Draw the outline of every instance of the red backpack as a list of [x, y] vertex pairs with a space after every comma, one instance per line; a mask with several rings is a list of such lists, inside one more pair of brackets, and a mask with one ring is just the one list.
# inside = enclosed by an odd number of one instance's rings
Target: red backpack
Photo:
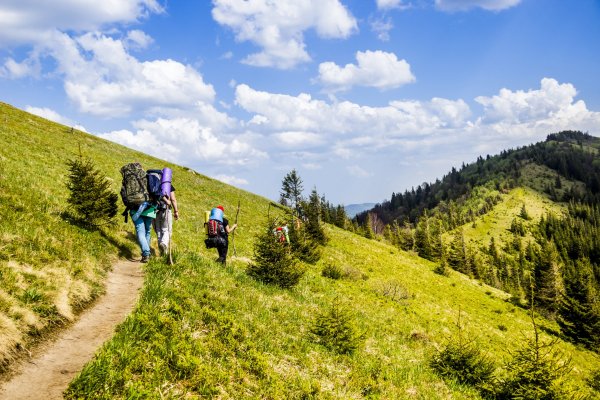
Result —
[[225, 231], [223, 224], [219, 221], [214, 219], [212, 219], [208, 221], [208, 236], [211, 237], [219, 236], [223, 236], [223, 235]]

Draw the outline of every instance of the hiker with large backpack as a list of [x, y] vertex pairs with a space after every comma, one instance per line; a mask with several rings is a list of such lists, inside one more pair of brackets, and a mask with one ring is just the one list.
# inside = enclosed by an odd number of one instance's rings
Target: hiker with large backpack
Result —
[[122, 167], [120, 171], [123, 177], [121, 191], [121, 197], [126, 208], [123, 214], [126, 222], [128, 216], [131, 216], [135, 229], [137, 240], [142, 254], [141, 263], [147, 263], [150, 257], [151, 229], [152, 221], [156, 216], [156, 206], [152, 201], [151, 197], [148, 190], [148, 184], [147, 173], [138, 162], [126, 164]]
[[206, 223], [207, 229], [207, 239], [205, 239], [205, 244], [207, 248], [217, 248], [219, 257], [216, 261], [225, 264], [228, 251], [228, 234], [232, 232], [237, 228], [237, 223], [230, 227], [229, 222], [224, 215], [224, 207], [220, 205], [211, 210], [210, 214]]
[[153, 221], [153, 226], [157, 235], [159, 251], [161, 255], [166, 255], [170, 247], [172, 233], [173, 217], [177, 220], [179, 219], [179, 210], [175, 194], [175, 188], [172, 184], [172, 171], [168, 167], [161, 170], [148, 170], [148, 187], [151, 197], [157, 204], [157, 212], [156, 217]]

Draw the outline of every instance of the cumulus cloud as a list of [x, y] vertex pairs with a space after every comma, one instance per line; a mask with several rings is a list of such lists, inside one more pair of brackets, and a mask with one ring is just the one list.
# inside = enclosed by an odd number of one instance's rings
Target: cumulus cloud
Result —
[[26, 106], [25, 110], [30, 113], [55, 122], [59, 123], [63, 125], [70, 126], [82, 131], [87, 131], [84, 127], [76, 123], [72, 120], [68, 118], [61, 115], [55, 111], [49, 108], [44, 107], [40, 107]]
[[64, 76], [64, 86], [66, 94], [78, 107], [80, 111], [98, 116], [111, 117], [125, 116], [135, 111], [144, 111], [163, 108], [189, 109], [203, 103], [213, 103], [215, 95], [212, 85], [205, 83], [200, 73], [191, 66], [170, 59], [160, 60], [140, 61], [128, 53], [124, 41], [110, 37], [100, 33], [89, 33], [73, 38], [64, 33], [54, 31], [47, 34], [44, 44], [39, 44], [31, 57], [23, 62], [35, 64], [35, 60], [42, 54], [54, 58], [58, 65], [56, 72]]
[[497, 95], [476, 97], [475, 101], [482, 106], [481, 112], [476, 112], [462, 99], [433, 98], [428, 101], [404, 100], [391, 101], [387, 106], [369, 107], [347, 101], [339, 102], [316, 99], [305, 93], [295, 96], [258, 91], [246, 85], [238, 85], [236, 89], [236, 104], [251, 115], [245, 124], [248, 130], [272, 139], [265, 140], [266, 145], [331, 159], [354, 159], [366, 154], [414, 154], [432, 149], [452, 148], [461, 155], [467, 147], [475, 150], [483, 143], [493, 144], [496, 149], [543, 139], [549, 133], [567, 129], [595, 132], [600, 124], [600, 113], [588, 110], [584, 102], [575, 99], [576, 91], [573, 85], [544, 77], [538, 89], [513, 91], [502, 88]]
[[267, 157], [266, 153], [254, 148], [249, 141], [245, 141], [243, 135], [237, 135], [231, 138], [216, 135], [211, 128], [201, 125], [197, 120], [188, 118], [176, 118], [172, 119], [160, 118], [154, 121], [142, 120], [134, 122], [135, 132], [127, 130], [118, 130], [98, 135], [104, 138], [167, 160], [188, 165], [200, 162], [221, 165], [246, 165]]
[[306, 51], [303, 35], [306, 30], [314, 29], [321, 38], [346, 38], [357, 30], [357, 21], [338, 0], [279, 0], [275, 2], [267, 0], [213, 0], [214, 7], [212, 11], [213, 18], [220, 24], [231, 28], [235, 34], [238, 41], [249, 41], [260, 47], [261, 51], [248, 56], [242, 61], [250, 65], [262, 67], [274, 67], [284, 69], [289, 69], [300, 63], [309, 61], [310, 57]]
[[429, 102], [409, 101], [395, 101], [384, 107], [369, 107], [346, 101], [329, 103], [322, 100], [313, 99], [310, 95], [303, 93], [297, 96], [270, 93], [253, 89], [246, 85], [238, 85], [236, 89], [236, 104], [253, 115], [248, 123], [249, 129], [255, 129], [267, 133], [274, 133], [294, 131], [319, 133], [323, 136], [338, 136], [351, 135], [358, 132], [371, 135], [385, 135], [393, 137], [404, 137], [410, 135], [426, 135], [437, 130], [462, 124], [470, 114], [470, 107], [462, 100], [433, 99]]
[[522, 0], [435, 0], [435, 5], [437, 9], [450, 12], [457, 11], [465, 11], [474, 8], [480, 8], [491, 11], [499, 11], [510, 8], [519, 4]]
[[160, 13], [164, 10], [157, 0], [107, 0], [103, 1], [87, 0], [74, 1], [70, 0], [34, 1], [4, 0], [0, 4], [0, 46], [38, 43], [43, 36], [49, 31], [57, 30], [66, 31], [87, 31], [100, 29], [114, 23], [130, 23], [135, 22], [153, 13]]
[[40, 61], [36, 58], [29, 58], [21, 62], [18, 62], [11, 58], [9, 58], [5, 61], [4, 65], [0, 66], [0, 77], [3, 77], [11, 79], [19, 79], [27, 77], [32, 77], [36, 78], [40, 76], [41, 68]]
[[244, 186], [249, 184], [249, 183], [246, 179], [240, 178], [234, 176], [222, 174], [221, 174], [214, 176], [215, 177], [213, 178], [223, 182], [233, 186]]
[[386, 89], [395, 88], [415, 81], [415, 78], [410, 69], [410, 65], [404, 60], [399, 60], [395, 54], [381, 51], [369, 51], [363, 52], [357, 51], [356, 56], [357, 64], [347, 64], [343, 68], [332, 62], [327, 62], [319, 64], [319, 75], [318, 79], [329, 91], [336, 91], [347, 90], [355, 86], [359, 86], [372, 87], [380, 89]]
[[140, 30], [132, 30], [127, 33], [126, 39], [127, 47], [136, 50], [141, 50], [146, 48], [153, 43], [153, 39], [148, 35], [144, 32]]

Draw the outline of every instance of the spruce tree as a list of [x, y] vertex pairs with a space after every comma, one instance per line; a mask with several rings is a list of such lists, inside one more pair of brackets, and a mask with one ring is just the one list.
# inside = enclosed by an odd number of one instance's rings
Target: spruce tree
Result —
[[563, 334], [575, 343], [582, 343], [586, 348], [600, 352], [600, 304], [597, 302], [592, 283], [593, 277], [592, 267], [587, 259], [584, 261], [578, 261], [567, 266], [565, 285], [565, 292], [561, 297], [558, 309], [558, 316], [557, 321]]
[[100, 171], [96, 169], [91, 159], [80, 156], [81, 157], [66, 161], [69, 169], [69, 179], [66, 185], [69, 191], [69, 196], [66, 201], [70, 206], [70, 215], [77, 222], [90, 227], [97, 227], [112, 223], [117, 213], [117, 205], [118, 195], [110, 189], [110, 181]]
[[284, 243], [277, 241], [273, 231], [276, 225], [274, 221], [271, 220], [257, 239], [254, 246], [254, 257], [253, 262], [249, 264], [246, 271], [248, 275], [264, 283], [276, 285], [283, 288], [288, 288], [296, 285], [302, 276], [304, 271], [298, 263], [293, 257], [289, 247]]
[[291, 170], [284, 178], [282, 182], [282, 186], [280, 194], [280, 203], [289, 206], [295, 210], [297, 217], [301, 211], [299, 209], [302, 198], [303, 186], [302, 180], [297, 173], [295, 169]]
[[318, 244], [323, 245], [328, 241], [321, 223], [321, 203], [316, 188], [313, 188], [309, 197], [309, 200], [304, 207], [306, 211], [306, 231], [311, 238]]

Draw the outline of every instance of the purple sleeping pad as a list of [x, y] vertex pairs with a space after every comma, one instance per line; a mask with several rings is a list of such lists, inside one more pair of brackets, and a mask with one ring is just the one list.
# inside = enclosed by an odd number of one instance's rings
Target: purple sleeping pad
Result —
[[172, 170], [169, 168], [165, 168], [162, 170], [161, 189], [161, 194], [164, 196], [169, 196], [171, 192], [171, 190]]

